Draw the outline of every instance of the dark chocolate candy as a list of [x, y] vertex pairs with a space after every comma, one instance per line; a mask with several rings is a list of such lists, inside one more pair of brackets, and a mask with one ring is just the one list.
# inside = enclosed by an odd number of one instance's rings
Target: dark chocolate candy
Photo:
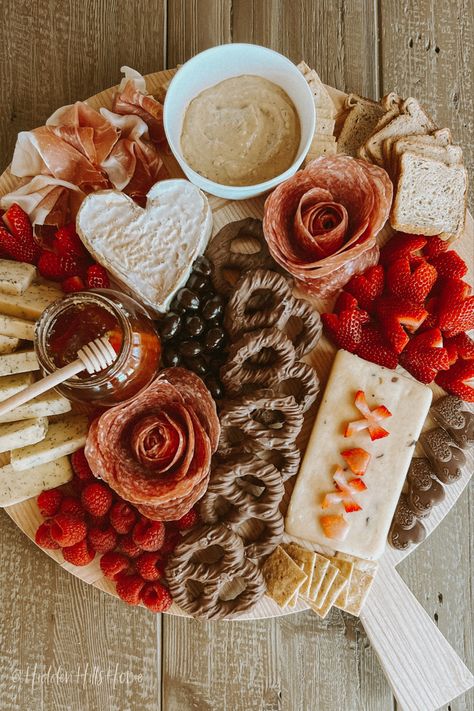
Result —
[[447, 430], [458, 446], [462, 448], [468, 448], [474, 446], [474, 414], [467, 409], [467, 405], [459, 397], [449, 395], [438, 399], [431, 409], [431, 413], [433, 417], [440, 426]]
[[458, 480], [462, 473], [462, 468], [466, 461], [464, 453], [452, 440], [447, 432], [441, 428], [436, 428], [423, 433], [420, 437], [420, 442], [430, 462], [437, 477], [445, 484], [450, 484]]

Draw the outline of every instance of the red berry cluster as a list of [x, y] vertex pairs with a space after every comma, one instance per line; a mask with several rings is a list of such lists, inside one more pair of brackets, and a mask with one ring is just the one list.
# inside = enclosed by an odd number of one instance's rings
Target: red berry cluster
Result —
[[46, 241], [47, 247], [39, 243], [34, 235], [31, 223], [27, 214], [18, 204], [14, 203], [2, 216], [4, 225], [0, 225], [0, 256], [5, 256], [14, 260], [36, 264], [41, 275], [48, 279], [60, 282], [65, 293], [85, 290], [91, 288], [109, 288], [110, 282], [106, 270], [100, 265], [94, 262], [84, 247], [76, 232], [74, 222], [56, 230], [52, 238]]
[[416, 378], [424, 383], [436, 382], [447, 391], [469, 402], [474, 401], [474, 388], [467, 383], [474, 377], [474, 343], [465, 332], [474, 328], [474, 296], [469, 285], [463, 279], [467, 272], [467, 266], [460, 256], [438, 237], [396, 234], [381, 251], [379, 264], [368, 269], [362, 274], [353, 276], [336, 300], [333, 313], [322, 314], [322, 319], [327, 334], [336, 345], [375, 363], [391, 368], [401, 365]]
[[104, 576], [114, 581], [118, 595], [129, 604], [143, 604], [154, 612], [163, 612], [172, 604], [170, 593], [164, 583], [164, 569], [168, 557], [180, 540], [180, 532], [193, 527], [198, 522], [198, 516], [194, 508], [177, 522], [164, 523], [151, 520], [138, 513], [134, 507], [119, 497], [104, 483], [94, 478], [82, 449], [72, 455], [71, 459], [74, 475], [71, 487], [58, 487], [41, 493], [37, 499], [39, 510], [45, 520], [37, 529], [35, 539], [37, 544], [46, 549], [61, 549], [64, 559], [73, 565], [84, 566], [93, 561], [96, 554], [101, 555], [100, 566]]

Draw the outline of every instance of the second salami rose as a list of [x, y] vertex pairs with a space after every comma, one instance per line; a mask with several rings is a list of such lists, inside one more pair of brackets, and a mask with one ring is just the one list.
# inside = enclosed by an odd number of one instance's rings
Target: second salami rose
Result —
[[393, 195], [393, 187], [388, 175], [383, 169], [361, 160], [342, 155], [331, 157], [321, 157], [309, 163], [306, 168], [278, 186], [266, 200], [263, 224], [264, 233], [272, 256], [280, 265], [296, 278], [303, 289], [316, 296], [324, 297], [343, 287], [352, 276], [377, 263], [379, 254], [379, 249], [375, 238], [388, 219]]
[[183, 368], [164, 369], [153, 383], [132, 400], [108, 410], [94, 421], [89, 431], [85, 451], [88, 462], [95, 476], [103, 479], [123, 498], [129, 501], [148, 517], [158, 520], [175, 520], [183, 516], [204, 493], [209, 478], [211, 457], [217, 446], [220, 428], [213, 399], [201, 379]]

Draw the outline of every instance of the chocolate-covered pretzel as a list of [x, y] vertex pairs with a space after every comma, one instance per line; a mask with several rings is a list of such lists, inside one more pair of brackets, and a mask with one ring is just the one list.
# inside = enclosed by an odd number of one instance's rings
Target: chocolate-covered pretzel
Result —
[[431, 414], [438, 424], [447, 431], [459, 447], [464, 448], [474, 447], [474, 414], [467, 409], [467, 405], [459, 397], [448, 395], [437, 400], [431, 409]]
[[413, 512], [420, 518], [424, 518], [428, 516], [434, 506], [440, 503], [445, 497], [444, 487], [436, 480], [434, 472], [429, 462], [426, 458], [413, 458], [407, 475], [408, 489], [408, 503]]
[[[242, 273], [250, 269], [261, 268], [271, 268], [276, 266], [269, 252], [263, 233], [262, 221], [249, 217], [241, 220], [228, 223], [213, 237], [206, 250], [206, 256], [214, 263], [214, 270], [211, 278], [215, 289], [225, 295], [230, 296], [233, 291], [233, 283], [226, 277], [226, 271]], [[258, 251], [245, 254], [232, 249], [233, 243], [244, 238], [249, 238], [253, 244], [258, 244]]]
[[436, 428], [420, 434], [420, 442], [424, 451], [430, 462], [437, 477], [445, 484], [450, 484], [458, 480], [462, 473], [462, 468], [466, 461], [464, 453], [453, 441], [447, 432], [441, 428]]
[[[245, 554], [242, 538], [226, 526], [218, 524], [213, 526], [200, 526], [185, 536], [175, 549], [169, 560], [165, 572], [171, 594], [175, 602], [186, 612], [196, 617], [208, 619], [217, 619], [225, 617], [232, 617], [254, 605], [265, 593], [265, 584], [259, 568]], [[231, 599], [222, 599], [220, 595], [224, 587], [229, 585], [234, 580], [244, 584], [244, 589]], [[221, 550], [222, 556], [212, 562], [203, 562], [202, 555], [207, 549], [212, 548], [214, 556], [216, 547]]]

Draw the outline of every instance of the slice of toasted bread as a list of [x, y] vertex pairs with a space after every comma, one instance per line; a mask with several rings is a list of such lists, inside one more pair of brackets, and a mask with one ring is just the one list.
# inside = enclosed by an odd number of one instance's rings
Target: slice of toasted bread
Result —
[[351, 94], [347, 99], [346, 104], [350, 109], [346, 117], [338, 138], [338, 152], [349, 155], [357, 156], [357, 152], [361, 145], [363, 145], [373, 131], [376, 125], [385, 112], [379, 103]]
[[397, 188], [390, 217], [391, 226], [396, 230], [413, 234], [436, 235], [442, 233], [445, 239], [454, 239], [462, 230], [465, 218], [467, 189], [467, 173], [464, 166], [454, 165], [447, 166], [444, 162], [409, 151], [404, 151], [399, 160], [399, 174]]

